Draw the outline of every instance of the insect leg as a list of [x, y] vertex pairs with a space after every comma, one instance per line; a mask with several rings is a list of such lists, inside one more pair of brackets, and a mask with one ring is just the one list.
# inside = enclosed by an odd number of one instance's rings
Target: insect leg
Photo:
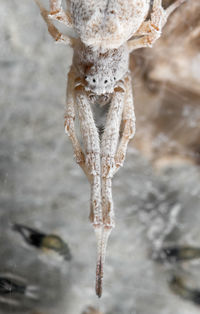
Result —
[[173, 3], [166, 9], [164, 10], [162, 6], [162, 0], [154, 0], [153, 3], [153, 10], [151, 16], [150, 23], [151, 21], [151, 26], [155, 28], [156, 30], [161, 32], [162, 28], [163, 28], [167, 21], [167, 19], [174, 11], [176, 9], [182, 4], [188, 0], [177, 0]]
[[122, 88], [120, 85], [115, 89], [113, 97], [108, 114], [103, 135], [102, 134], [101, 147], [101, 180], [102, 188], [101, 192], [102, 198], [102, 205], [103, 225], [101, 242], [100, 253], [97, 263], [96, 282], [96, 292], [99, 297], [101, 296], [102, 292], [103, 268], [105, 260], [106, 248], [108, 239], [112, 229], [114, 226], [114, 215], [112, 195], [112, 178], [114, 174], [115, 170], [115, 159], [114, 159], [116, 151], [119, 138], [119, 133], [121, 121], [124, 102], [124, 87], [120, 81]]
[[165, 10], [163, 9], [161, 0], [154, 0], [153, 5], [153, 10], [151, 14], [151, 19], [142, 23], [141, 27], [139, 29], [134, 35], [135, 36], [141, 36], [143, 37], [133, 39], [133, 40], [128, 41], [128, 45], [129, 49], [130, 52], [137, 49], [145, 47], [152, 47], [153, 45], [156, 41], [161, 35], [162, 29], [166, 23], [168, 18], [174, 10], [180, 6], [180, 5], [186, 1], [187, 0], [178, 0], [176, 1]]
[[115, 156], [119, 139], [119, 135], [120, 127], [121, 122], [125, 96], [124, 87], [120, 87], [115, 88], [114, 94], [111, 103], [106, 122], [104, 132], [102, 136], [101, 145], [101, 166], [102, 174], [101, 172], [102, 180], [102, 207], [104, 226], [109, 226], [114, 224], [113, 217], [113, 210], [111, 188], [111, 180], [115, 172], [116, 165], [115, 164]]
[[102, 229], [102, 222], [101, 199], [101, 190], [100, 167], [100, 147], [99, 136], [97, 128], [94, 121], [93, 114], [87, 93], [82, 85], [80, 85], [75, 88], [76, 102], [77, 109], [79, 117], [81, 133], [85, 152], [85, 165], [87, 169], [88, 173], [90, 177], [91, 191], [91, 201], [90, 216], [90, 220], [94, 228], [95, 233], [97, 238], [97, 255], [99, 255], [100, 246]]
[[172, 14], [175, 9], [176, 9], [182, 4], [188, 0], [178, 0], [176, 1], [169, 6], [165, 11], [166, 13], [166, 17], [167, 19], [170, 14], [171, 16], [171, 12]]
[[46, 10], [41, 4], [39, 0], [35, 0], [35, 1], [38, 6], [40, 10], [41, 15], [43, 18], [46, 24], [47, 24], [48, 30], [49, 33], [56, 42], [61, 43], [68, 45], [73, 46], [73, 42], [74, 42], [73, 38], [70, 37], [66, 35], [63, 35], [54, 25], [51, 21], [49, 17], [49, 11]]
[[50, 4], [50, 10], [51, 12], [55, 12], [60, 11], [60, 10], [62, 7], [62, 0], [49, 0]]
[[126, 90], [124, 103], [124, 107], [122, 115], [122, 128], [123, 126], [122, 134], [117, 150], [115, 157], [115, 160], [116, 168], [115, 172], [122, 166], [125, 159], [127, 148], [128, 143], [130, 139], [134, 137], [135, 131], [135, 120], [134, 105], [132, 87], [130, 74], [126, 77], [125, 82], [125, 88]]
[[80, 144], [76, 135], [75, 128], [74, 119], [75, 121], [75, 98], [74, 100], [75, 77], [74, 72], [72, 67], [68, 75], [67, 95], [66, 100], [67, 100], [66, 105], [66, 112], [64, 118], [65, 133], [68, 134], [69, 137], [72, 143], [73, 148], [76, 161], [80, 166], [88, 177], [89, 181], [90, 180], [90, 176], [89, 178], [88, 173], [85, 163], [85, 156], [83, 152]]
[[62, 7], [62, 0], [49, 0], [50, 2], [50, 11], [49, 18], [56, 20], [62, 23], [68, 27], [72, 28], [73, 26], [72, 20], [69, 11], [65, 12]]

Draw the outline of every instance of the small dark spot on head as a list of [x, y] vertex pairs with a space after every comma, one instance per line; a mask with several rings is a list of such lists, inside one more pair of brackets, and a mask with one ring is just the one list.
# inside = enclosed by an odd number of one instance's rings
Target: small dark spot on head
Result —
[[86, 79], [87, 79], [87, 76], [83, 77]]
[[111, 9], [110, 14], [115, 14], [115, 12], [116, 11], [112, 10]]
[[116, 80], [116, 77], [114, 77], [114, 80]]
[[104, 83], [106, 84], [108, 81], [109, 80], [105, 80]]
[[94, 84], [96, 81], [94, 78], [93, 80]]

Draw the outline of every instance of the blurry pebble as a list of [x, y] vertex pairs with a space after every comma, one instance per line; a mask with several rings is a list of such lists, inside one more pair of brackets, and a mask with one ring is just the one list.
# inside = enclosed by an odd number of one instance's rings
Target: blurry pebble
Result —
[[103, 314], [103, 313], [97, 310], [93, 307], [92, 306], [88, 306], [82, 313], [83, 314]]
[[178, 262], [191, 260], [200, 258], [200, 248], [191, 247], [183, 246], [182, 247], [178, 246], [173, 246], [169, 247], [166, 247], [160, 250], [160, 251], [157, 257], [156, 258], [158, 261], [163, 262], [167, 261], [170, 262]]
[[68, 246], [59, 236], [51, 234], [48, 235], [44, 233], [28, 227], [18, 224], [14, 224], [13, 226], [13, 230], [19, 232], [27, 243], [30, 245], [37, 247], [39, 249], [46, 251], [53, 251], [57, 253], [61, 256], [67, 261], [71, 260], [71, 254]]
[[169, 286], [172, 291], [183, 299], [188, 300], [198, 305], [200, 305], [200, 290], [196, 289], [192, 289], [190, 288], [186, 285], [185, 284], [182, 278], [179, 276], [174, 275], [171, 279], [169, 283]]

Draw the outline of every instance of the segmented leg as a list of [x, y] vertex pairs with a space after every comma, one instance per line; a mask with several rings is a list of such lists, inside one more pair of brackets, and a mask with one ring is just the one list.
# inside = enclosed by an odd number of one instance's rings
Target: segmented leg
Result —
[[50, 6], [50, 11], [53, 12], [59, 11], [61, 8], [61, 6], [62, 0], [49, 0]]
[[72, 20], [70, 15], [69, 11], [65, 12], [62, 7], [62, 0], [49, 0], [50, 2], [50, 11], [49, 18], [56, 20], [62, 23], [68, 27], [72, 28], [73, 26]]
[[[67, 107], [65, 117], [65, 130], [71, 139], [77, 163], [80, 165], [86, 174], [90, 182], [91, 186], [91, 197], [90, 220], [93, 225], [97, 240], [97, 256], [101, 255], [100, 254], [101, 248], [102, 226], [101, 194], [100, 161], [100, 149], [99, 136], [97, 128], [94, 121], [93, 115], [87, 94], [84, 89], [81, 83], [75, 83], [75, 76], [72, 68], [68, 75], [67, 102]], [[85, 155], [83, 152], [76, 136], [74, 123], [75, 117], [75, 105], [77, 106], [77, 110], [80, 122], [81, 133], [83, 138], [83, 142], [85, 150]]]
[[140, 38], [138, 38], [128, 41], [128, 45], [130, 52], [136, 49], [138, 49], [144, 47], [152, 47], [152, 46], [161, 35], [162, 29], [166, 23], [168, 18], [173, 11], [177, 8], [184, 2], [187, 0], [178, 0], [176, 1], [165, 10], [163, 9], [162, 4], [162, 0], [154, 0], [153, 5], [153, 9], [150, 20], [143, 23], [137, 32], [134, 36], [143, 36]]
[[115, 172], [123, 165], [125, 159], [127, 148], [128, 143], [130, 139], [134, 137], [135, 131], [135, 120], [134, 105], [132, 87], [131, 78], [130, 73], [125, 79], [125, 90], [126, 90], [124, 102], [124, 107], [122, 117], [122, 126], [123, 128], [121, 137], [117, 150], [115, 157], [115, 163], [116, 167]]
[[74, 119], [75, 121], [75, 101], [74, 97], [75, 79], [73, 68], [72, 67], [68, 75], [67, 95], [66, 100], [66, 112], [64, 118], [65, 133], [68, 134], [69, 137], [72, 143], [73, 148], [76, 161], [81, 167], [87, 176], [90, 181], [90, 176], [87, 169], [85, 162], [85, 156], [83, 152], [80, 144], [76, 135], [75, 128]]
[[74, 40], [74, 39], [68, 36], [62, 34], [54, 25], [51, 21], [49, 17], [49, 11], [46, 10], [41, 4], [39, 0], [35, 0], [35, 1], [38, 6], [40, 10], [41, 16], [42, 16], [44, 20], [47, 25], [49, 34], [51, 35], [56, 42], [61, 43], [68, 45], [73, 46]]
[[95, 233], [97, 238], [97, 247], [98, 253], [100, 249], [99, 246], [101, 236], [102, 228], [102, 222], [101, 199], [101, 182], [100, 171], [101, 173], [100, 164], [100, 147], [99, 136], [98, 132], [93, 116], [89, 100], [87, 93], [82, 85], [78, 85], [75, 89], [75, 95], [77, 110], [79, 117], [81, 131], [85, 152], [85, 161], [86, 167], [90, 177], [91, 189], [91, 199], [90, 220], [94, 228]]
[[115, 171], [115, 155], [117, 148], [119, 137], [119, 131], [122, 117], [122, 113], [124, 104], [124, 87], [122, 81], [120, 87], [115, 88], [112, 101], [110, 107], [107, 118], [104, 132], [102, 136], [101, 145], [101, 180], [102, 188], [101, 192], [102, 200], [102, 212], [103, 222], [102, 233], [99, 245], [99, 255], [97, 259], [96, 282], [96, 292], [99, 297], [101, 296], [102, 290], [103, 268], [105, 260], [106, 248], [108, 238], [114, 225], [114, 216], [112, 194], [112, 178]]

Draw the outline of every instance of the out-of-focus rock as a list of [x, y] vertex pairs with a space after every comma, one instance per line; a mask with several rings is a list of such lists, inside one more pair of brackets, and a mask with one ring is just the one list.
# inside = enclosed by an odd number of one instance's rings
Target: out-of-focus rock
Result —
[[[149, 158], [156, 166], [161, 167], [174, 163], [178, 164], [188, 162], [200, 163], [200, 52], [200, 1], [194, 0], [185, 3], [172, 14], [163, 30], [163, 34], [152, 49], [148, 48], [136, 51], [131, 58], [134, 80], [134, 89], [137, 123], [137, 130], [133, 145]], [[164, 1], [166, 7], [170, 2]]]
[[93, 307], [92, 306], [88, 306], [82, 313], [83, 314], [104, 314]]

